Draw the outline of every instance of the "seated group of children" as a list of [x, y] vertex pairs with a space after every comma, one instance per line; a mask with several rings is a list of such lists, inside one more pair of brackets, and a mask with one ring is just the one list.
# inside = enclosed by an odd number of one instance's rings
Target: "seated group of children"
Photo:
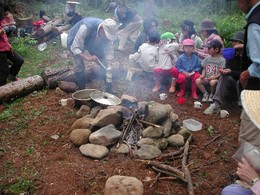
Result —
[[[174, 35], [169, 32], [164, 33], [160, 36], [157, 30], [152, 30], [148, 35], [148, 42], [142, 44], [139, 48], [138, 52], [129, 55], [130, 62], [138, 62], [143, 70], [143, 71], [152, 73], [155, 79], [155, 85], [152, 92], [158, 92], [161, 87], [162, 81], [164, 77], [171, 77], [171, 84], [169, 90], [170, 94], [176, 92], [176, 84], [178, 84], [180, 89], [176, 96], [181, 97], [185, 95], [186, 87], [187, 82], [190, 80], [191, 84], [191, 95], [194, 99], [198, 99], [197, 87], [203, 94], [202, 102], [213, 102], [212, 98], [219, 78], [221, 69], [225, 68], [225, 60], [222, 56], [221, 52], [222, 44], [219, 40], [215, 39], [212, 40], [207, 44], [208, 54], [210, 54], [201, 61], [196, 53], [194, 40], [190, 39], [184, 39], [181, 45], [177, 43]], [[206, 91], [205, 85], [210, 85], [210, 92]]]

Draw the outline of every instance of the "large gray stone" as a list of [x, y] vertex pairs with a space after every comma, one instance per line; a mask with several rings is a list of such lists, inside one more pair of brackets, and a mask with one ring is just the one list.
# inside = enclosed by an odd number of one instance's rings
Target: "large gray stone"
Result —
[[168, 136], [168, 141], [170, 146], [183, 146], [185, 144], [184, 139], [184, 137], [183, 136], [179, 134], [174, 134], [176, 135], [173, 135], [169, 137]]
[[76, 116], [77, 118], [81, 118], [89, 114], [91, 109], [90, 108], [90, 107], [86, 105], [82, 105], [78, 111], [77, 110]]
[[142, 136], [145, 138], [160, 138], [163, 134], [163, 127], [154, 127], [150, 126], [148, 127], [142, 131]]
[[73, 124], [71, 128], [73, 129], [71, 130], [76, 129], [87, 129], [89, 128], [91, 123], [92, 123], [93, 119], [94, 118], [84, 117], [83, 118], [77, 119]]
[[158, 121], [169, 117], [171, 112], [173, 111], [173, 108], [168, 104], [162, 104], [155, 102], [149, 102], [148, 107], [148, 114], [145, 118], [146, 121], [153, 123], [157, 123]]
[[80, 145], [88, 143], [89, 137], [91, 133], [92, 132], [88, 129], [74, 129], [70, 134], [70, 139], [72, 142], [74, 144], [78, 146], [80, 146]]
[[161, 150], [157, 147], [152, 145], [142, 145], [138, 151], [137, 150], [136, 154], [139, 158], [148, 160], [153, 159], [158, 157], [162, 154]]
[[106, 182], [104, 191], [104, 195], [143, 195], [144, 193], [144, 187], [141, 181], [134, 177], [124, 176], [117, 175], [110, 177]]
[[90, 157], [96, 159], [102, 159], [108, 155], [109, 151], [105, 146], [98, 145], [92, 144], [84, 144], [79, 147], [80, 152], [84, 155], [88, 157]]
[[121, 136], [121, 132], [116, 129], [114, 125], [111, 124], [111, 125], [106, 126], [94, 132], [90, 135], [89, 140], [90, 143], [104, 146], [108, 146], [113, 144], [116, 143]]
[[116, 110], [112, 109], [103, 109], [105, 110], [100, 110], [98, 114], [94, 120], [92, 121], [91, 126], [104, 127], [110, 124], [112, 124], [118, 127], [119, 126], [121, 125], [123, 120], [122, 116], [123, 115]]

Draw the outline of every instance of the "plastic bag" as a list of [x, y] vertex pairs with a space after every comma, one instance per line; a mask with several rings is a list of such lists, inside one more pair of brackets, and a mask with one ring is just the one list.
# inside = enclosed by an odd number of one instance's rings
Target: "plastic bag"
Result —
[[259, 170], [260, 170], [260, 148], [254, 146], [248, 142], [244, 142], [239, 148], [236, 152], [232, 157], [233, 158], [237, 161], [240, 162], [242, 157], [244, 156], [244, 157], [254, 169]]

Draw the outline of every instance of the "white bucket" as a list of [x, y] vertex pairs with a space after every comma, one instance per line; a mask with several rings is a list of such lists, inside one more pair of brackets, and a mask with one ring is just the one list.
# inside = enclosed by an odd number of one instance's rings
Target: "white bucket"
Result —
[[61, 39], [61, 46], [65, 48], [67, 48], [67, 40], [68, 34], [65, 32], [64, 32], [60, 35]]

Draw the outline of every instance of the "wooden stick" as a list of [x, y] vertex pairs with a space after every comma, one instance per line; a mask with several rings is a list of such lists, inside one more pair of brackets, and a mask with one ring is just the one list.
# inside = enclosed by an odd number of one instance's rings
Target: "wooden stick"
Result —
[[149, 163], [148, 161], [148, 164], [157, 168], [165, 170], [171, 172], [175, 173], [179, 177], [183, 180], [185, 180], [185, 179], [184, 175], [185, 176], [183, 172], [176, 168], [172, 167], [168, 165], [162, 164], [158, 162], [154, 161], [150, 161]]
[[152, 123], [142, 120], [138, 120], [144, 124], [154, 127], [159, 128], [157, 127], [161, 127], [162, 126]]
[[161, 175], [161, 173], [159, 172], [156, 177], [154, 181], [149, 185], [149, 188], [153, 187], [154, 185], [158, 180]]
[[204, 148], [216, 140], [222, 136], [220, 135], [219, 135], [215, 137], [211, 140], [205, 144], [204, 144], [202, 148]]
[[194, 195], [194, 191], [193, 184], [191, 177], [190, 172], [187, 165], [188, 163], [188, 156], [189, 144], [190, 140], [191, 142], [192, 136], [191, 134], [190, 136], [186, 142], [184, 146], [183, 158], [182, 161], [182, 170], [185, 174], [185, 178], [188, 184], [188, 194], [190, 195]]
[[152, 165], [152, 169], [156, 171], [164, 174], [170, 176], [174, 176], [175, 178], [184, 179], [182, 178], [178, 177], [175, 173], [164, 170], [161, 169], [153, 166]]
[[184, 147], [183, 147], [179, 148], [179, 149], [180, 150], [172, 152], [164, 154], [162, 154], [156, 159], [161, 160], [164, 158], [169, 158], [173, 157], [182, 153], [184, 149]]
[[[159, 177], [158, 180], [176, 180], [177, 178], [178, 177], [174, 177], [168, 176], [170, 177]], [[156, 178], [152, 178], [154, 179], [150, 179], [142, 180], [143, 182], [147, 182], [156, 180]]]

